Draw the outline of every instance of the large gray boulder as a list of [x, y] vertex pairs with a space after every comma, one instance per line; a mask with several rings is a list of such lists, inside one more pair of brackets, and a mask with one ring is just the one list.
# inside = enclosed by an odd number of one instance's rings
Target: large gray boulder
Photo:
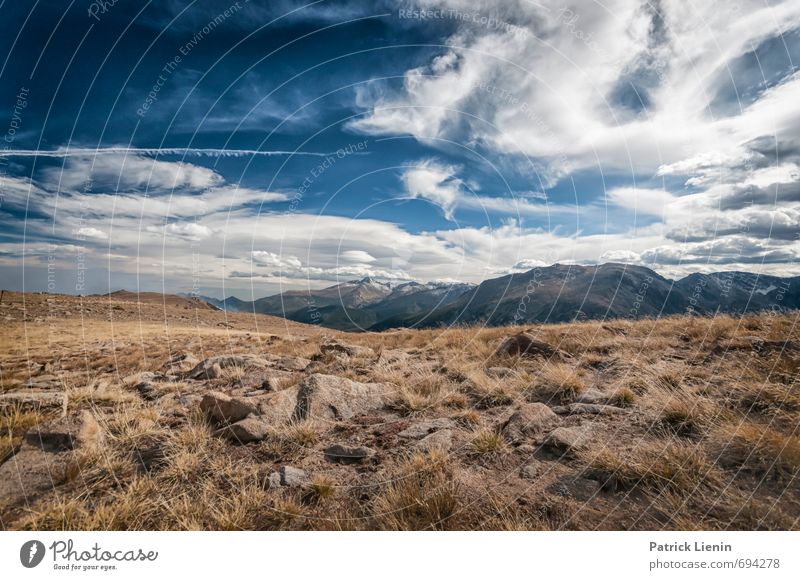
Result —
[[387, 385], [380, 383], [361, 383], [333, 375], [314, 374], [305, 378], [296, 388], [297, 395], [294, 413], [294, 419], [301, 420], [315, 418], [332, 420], [349, 419], [356, 415], [380, 409], [389, 401], [390, 390]]
[[570, 414], [588, 414], [601, 415], [624, 414], [628, 413], [628, 410], [614, 406], [602, 404], [574, 403], [568, 406], [568, 410]]
[[267, 422], [260, 418], [252, 415], [228, 426], [227, 430], [229, 437], [237, 442], [244, 443], [259, 441], [263, 440], [269, 434], [269, 426]]
[[528, 403], [517, 409], [501, 427], [503, 433], [511, 442], [521, 442], [530, 436], [539, 434], [546, 431], [557, 423], [560, 419], [548, 406], [541, 403]]
[[207, 416], [220, 423], [234, 423], [244, 419], [251, 414], [258, 413], [258, 408], [251, 401], [232, 397], [223, 393], [217, 392], [209, 392], [204, 395], [200, 403], [200, 408]]
[[539, 340], [527, 332], [524, 332], [505, 338], [496, 351], [494, 356], [523, 356], [530, 357], [559, 358], [566, 354], [547, 343]]

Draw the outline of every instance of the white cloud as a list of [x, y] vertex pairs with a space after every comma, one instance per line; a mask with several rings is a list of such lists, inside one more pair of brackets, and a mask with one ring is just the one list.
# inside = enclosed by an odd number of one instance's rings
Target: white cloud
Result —
[[77, 230], [76, 234], [78, 238], [103, 239], [108, 239], [108, 235], [104, 232], [98, 229], [91, 227], [82, 227]]
[[68, 192], [97, 191], [98, 187], [115, 191], [149, 191], [158, 192], [187, 189], [196, 191], [211, 187], [223, 185], [224, 179], [220, 174], [211, 169], [181, 161], [163, 161], [139, 155], [109, 154], [96, 156], [67, 156], [62, 167], [55, 167], [45, 170], [42, 181], [57, 186], [59, 191]]
[[580, 209], [576, 206], [541, 203], [533, 203], [528, 199], [536, 197], [519, 198], [510, 193], [508, 197], [495, 197], [477, 194], [474, 190], [476, 186], [471, 186], [456, 175], [463, 168], [438, 162], [433, 159], [426, 159], [405, 170], [401, 177], [407, 196], [413, 199], [424, 199], [441, 208], [445, 217], [451, 221], [455, 220], [454, 212], [459, 207], [494, 214], [500, 213], [512, 216], [543, 216], [556, 214], [577, 215]]
[[372, 256], [368, 253], [360, 250], [348, 250], [340, 254], [341, 259], [346, 262], [367, 264], [376, 261], [376, 258]]
[[406, 169], [401, 178], [409, 197], [428, 200], [442, 209], [446, 218], [450, 220], [454, 219], [453, 210], [467, 194], [462, 189], [464, 185], [463, 181], [455, 176], [458, 169], [453, 166], [439, 164], [432, 160], [421, 161], [417, 166]]
[[[724, 155], [731, 145], [770, 132], [786, 134], [798, 130], [798, 74], [768, 92], [738, 115], [718, 120], [709, 115], [709, 105], [730, 62], [764, 41], [800, 26], [800, 5], [789, 0], [766, 4], [757, 0], [739, 2], [736, 10], [721, 10], [713, 3], [700, 4], [671, 0], [655, 3], [615, 0], [601, 4], [557, 1], [493, 3], [446, 0], [424, 0], [419, 6], [452, 8], [500, 18], [529, 29], [530, 35], [499, 27], [482, 27], [466, 20], [453, 19], [458, 29], [446, 42], [446, 47], [426, 65], [407, 70], [400, 90], [377, 83], [359, 92], [357, 101], [366, 113], [350, 127], [371, 134], [409, 134], [432, 145], [438, 138], [482, 146], [494, 152], [532, 156], [547, 163], [550, 176], [561, 176], [580, 167], [600, 167], [604, 170], [647, 173], [699, 154]], [[618, 92], [632, 92], [632, 82], [644, 100], [644, 110], [632, 113]]]
[[266, 266], [287, 269], [299, 269], [303, 266], [301, 260], [295, 256], [281, 256], [272, 252], [258, 250], [260, 251], [253, 251], [251, 254], [253, 260], [256, 264]]
[[[171, 223], [164, 226], [163, 231], [166, 235], [188, 241], [199, 241], [211, 236], [213, 232], [209, 227], [197, 223], [189, 222], [187, 223]], [[160, 228], [153, 226], [146, 228], [152, 232], [158, 232]]]
[[643, 214], [660, 216], [664, 214], [666, 208], [671, 204], [676, 202], [677, 198], [668, 192], [663, 190], [631, 187], [621, 187], [612, 189], [607, 192], [607, 200], [611, 203], [634, 212]]

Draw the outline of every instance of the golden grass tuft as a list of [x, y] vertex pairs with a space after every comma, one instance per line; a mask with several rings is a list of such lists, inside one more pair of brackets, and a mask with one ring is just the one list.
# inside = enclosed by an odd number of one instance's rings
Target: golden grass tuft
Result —
[[440, 530], [455, 527], [455, 522], [450, 520], [456, 513], [461, 502], [460, 493], [460, 486], [455, 477], [450, 457], [437, 451], [431, 451], [423, 454], [416, 454], [401, 463], [392, 480], [382, 488], [372, 504], [372, 514], [380, 528], [390, 530]]
[[470, 451], [475, 454], [481, 456], [488, 456], [500, 454], [505, 452], [509, 449], [503, 436], [494, 430], [484, 429], [475, 433], [469, 441]]
[[675, 441], [642, 443], [633, 448], [620, 451], [605, 447], [598, 452], [584, 454], [587, 476], [600, 481], [605, 488], [617, 491], [639, 488], [682, 494], [690, 493], [700, 486], [713, 487], [719, 480], [717, 474], [699, 446]]
[[768, 478], [777, 479], [791, 479], [797, 477], [800, 472], [800, 439], [797, 435], [781, 433], [769, 427], [749, 422], [743, 422], [739, 424], [723, 424], [713, 434], [720, 464]]
[[533, 387], [533, 393], [537, 398], [550, 403], [565, 403], [571, 401], [578, 395], [586, 391], [586, 385], [581, 375], [572, 366], [562, 363], [548, 363], [535, 379]]

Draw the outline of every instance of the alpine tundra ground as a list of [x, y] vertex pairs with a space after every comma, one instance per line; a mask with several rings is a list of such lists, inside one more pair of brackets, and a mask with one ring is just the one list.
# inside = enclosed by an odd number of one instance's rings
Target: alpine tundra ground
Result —
[[655, 320], [590, 322], [511, 328], [475, 328], [347, 334], [261, 315], [223, 313], [185, 298], [120, 293], [102, 298], [5, 293], [0, 304], [3, 327], [0, 356], [0, 525], [5, 529], [232, 529], [525, 529], [800, 529], [800, 343], [796, 313], [729, 318], [670, 317]]

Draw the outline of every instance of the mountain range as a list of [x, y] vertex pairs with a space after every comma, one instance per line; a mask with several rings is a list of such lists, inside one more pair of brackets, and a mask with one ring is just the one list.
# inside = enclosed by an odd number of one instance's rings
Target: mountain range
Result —
[[541, 322], [566, 322], [583, 319], [638, 318], [688, 313], [711, 315], [718, 313], [739, 314], [769, 310], [788, 310], [800, 308], [800, 277], [783, 278], [742, 272], [696, 273], [677, 280], [670, 280], [645, 267], [613, 263], [592, 266], [557, 264], [487, 280], [478, 285], [463, 283], [389, 283], [369, 278], [349, 281], [319, 290], [290, 291], [252, 301], [244, 301], [232, 296], [223, 300], [201, 297], [211, 305], [227, 311], [263, 313], [346, 331], [377, 331], [403, 327], [429, 328], [457, 324], [482, 324], [492, 326]]

